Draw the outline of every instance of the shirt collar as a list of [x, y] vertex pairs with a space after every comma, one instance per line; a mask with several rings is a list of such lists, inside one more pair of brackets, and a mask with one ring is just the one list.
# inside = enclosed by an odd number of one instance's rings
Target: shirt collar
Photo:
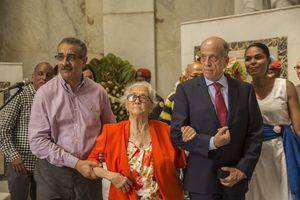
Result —
[[[219, 82], [223, 87], [227, 88], [228, 86], [228, 81], [224, 74], [223, 74], [219, 80], [215, 82]], [[207, 86], [211, 86], [214, 82], [210, 80], [205, 77], [204, 76], [205, 80]]]
[[[64, 88], [68, 91], [72, 89], [71, 88], [69, 84], [63, 79], [60, 73], [58, 73], [58, 75], [57, 75], [59, 80], [62, 84]], [[82, 76], [81, 81], [76, 90], [77, 91], [85, 84], [86, 80], [85, 80], [86, 78]]]

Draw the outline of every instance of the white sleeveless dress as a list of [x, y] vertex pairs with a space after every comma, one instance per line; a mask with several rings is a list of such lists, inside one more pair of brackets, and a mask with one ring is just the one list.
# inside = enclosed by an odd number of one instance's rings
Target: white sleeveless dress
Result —
[[[249, 190], [246, 196], [246, 200], [290, 200], [292, 199], [288, 184], [287, 172], [286, 165], [285, 155], [283, 146], [282, 137], [279, 137], [263, 142], [261, 155], [255, 169], [249, 186]], [[287, 125], [291, 123], [289, 115], [287, 102], [286, 81], [285, 79], [277, 78], [275, 81], [273, 88], [269, 95], [262, 100], [257, 99], [262, 115], [264, 123], [270, 125], [276, 126], [277, 125]]]

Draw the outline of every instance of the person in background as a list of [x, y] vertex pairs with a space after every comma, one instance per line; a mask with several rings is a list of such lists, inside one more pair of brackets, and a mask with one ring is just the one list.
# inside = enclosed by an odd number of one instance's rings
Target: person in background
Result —
[[[296, 71], [298, 77], [300, 80], [300, 59], [298, 59], [295, 67], [294, 68]], [[296, 89], [298, 96], [298, 102], [300, 102], [300, 85], [299, 83], [296, 87]]]
[[[150, 114], [150, 118], [153, 119], [158, 120], [161, 112], [164, 105], [164, 99], [162, 97], [157, 94], [156, 95], [156, 99], [157, 105], [155, 106]], [[135, 75], [135, 80], [138, 81], [145, 81], [149, 83], [151, 82], [151, 71], [146, 68], [138, 68]]]
[[[262, 152], [252, 177], [247, 195], [247, 200], [266, 200], [270, 199], [275, 200], [287, 200], [292, 199], [290, 190], [297, 200], [300, 198], [300, 153], [300, 108], [295, 87], [292, 82], [282, 78], [277, 78], [267, 74], [268, 67], [270, 63], [270, 53], [268, 47], [261, 43], [253, 43], [246, 48], [245, 55], [245, 65], [249, 75], [252, 76], [252, 82], [260, 109], [262, 114], [264, 125]], [[292, 124], [294, 131], [290, 128], [290, 124]]]
[[281, 72], [282, 71], [281, 64], [278, 60], [275, 60], [270, 63], [272, 64], [270, 64], [268, 69], [267, 72], [269, 76], [274, 76], [276, 78], [280, 78]]
[[[176, 172], [176, 168], [182, 168], [186, 166], [184, 151], [175, 148], [172, 144], [168, 125], [159, 121], [149, 119], [149, 114], [155, 105], [156, 101], [155, 96], [155, 92], [149, 83], [145, 82], [136, 82], [126, 88], [123, 99], [126, 108], [129, 114], [129, 119], [115, 124], [108, 124], [104, 126], [102, 132], [98, 138], [96, 143], [87, 160], [99, 163], [101, 164], [93, 168], [95, 174], [99, 177], [109, 180], [111, 184], [109, 192], [109, 200], [145, 199], [168, 200], [183, 200], [183, 192], [180, 180]], [[107, 165], [107, 170], [103, 169], [98, 155], [104, 155], [104, 159]]]
[[82, 72], [87, 60], [87, 48], [84, 42], [76, 38], [65, 38], [58, 44], [56, 59], [58, 63], [59, 74], [38, 90], [34, 98], [31, 113], [29, 127], [29, 142], [32, 153], [38, 157], [34, 174], [37, 185], [37, 199], [63, 199], [90, 200], [101, 199], [101, 180], [97, 178], [92, 169], [98, 164], [85, 160], [89, 154], [103, 125], [107, 123], [114, 123], [115, 119], [110, 107], [108, 95], [103, 87], [88, 78], [83, 77]]
[[243, 200], [248, 187], [248, 182], [251, 178], [254, 169], [259, 157], [261, 149], [262, 121], [261, 115], [253, 88], [250, 84], [224, 76], [224, 69], [227, 65], [229, 60], [228, 53], [230, 48], [224, 39], [217, 37], [209, 37], [203, 41], [200, 47], [200, 59], [203, 69], [203, 76], [199, 76], [178, 85], [175, 96], [173, 113], [171, 123], [171, 135], [174, 145], [189, 152], [188, 162], [184, 176], [184, 182], [185, 190], [188, 191], [191, 200]]
[[[161, 113], [160, 112], [159, 120], [164, 122], [170, 125], [172, 113], [173, 108], [174, 104], [175, 91], [174, 91], [170, 93], [165, 101], [164, 106]], [[180, 78], [179, 82], [181, 83], [187, 80], [189, 80], [195, 77], [202, 75], [202, 67], [200, 63], [198, 62], [194, 62], [189, 64], [188, 64], [184, 72]], [[176, 88], [177, 84], [176, 84], [175, 89], [176, 91]]]
[[83, 69], [83, 76], [91, 79], [91, 80], [95, 81], [95, 73], [93, 69], [91, 67], [87, 66]]
[[37, 90], [54, 76], [53, 68], [48, 62], [41, 62], [35, 66], [32, 76], [32, 83], [29, 84], [23, 87], [21, 92], [14, 97], [3, 109], [0, 114], [0, 148], [5, 156], [7, 164], [7, 177], [9, 189], [12, 200], [23, 200], [30, 196], [31, 200], [36, 200], [36, 184], [33, 177], [33, 173], [36, 162], [36, 157], [31, 153], [28, 140], [28, 126], [31, 108], [34, 96]]

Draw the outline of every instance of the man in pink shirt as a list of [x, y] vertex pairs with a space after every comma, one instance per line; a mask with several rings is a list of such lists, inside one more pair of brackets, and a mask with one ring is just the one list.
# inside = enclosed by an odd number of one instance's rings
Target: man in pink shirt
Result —
[[56, 59], [58, 63], [59, 74], [46, 84], [39, 89], [34, 98], [29, 125], [29, 140], [31, 152], [39, 158], [37, 162], [34, 174], [37, 184], [37, 199], [97, 199], [101, 199], [101, 192], [100, 185], [101, 181], [96, 179], [92, 169], [96, 163], [85, 160], [93, 146], [103, 124], [116, 122], [114, 116], [111, 110], [109, 100], [106, 92], [103, 87], [89, 79], [82, 76], [82, 70], [85, 66], [87, 59], [87, 49], [85, 44], [81, 40], [74, 38], [65, 38], [58, 44]]

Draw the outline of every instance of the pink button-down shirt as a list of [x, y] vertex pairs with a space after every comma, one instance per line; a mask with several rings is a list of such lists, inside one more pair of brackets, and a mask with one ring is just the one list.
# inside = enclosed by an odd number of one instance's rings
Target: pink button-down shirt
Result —
[[102, 125], [106, 123], [111, 123], [115, 122], [115, 118], [112, 112], [107, 94], [103, 87], [87, 78], [83, 78], [82, 82], [78, 87], [74, 93], [69, 85], [58, 75], [41, 87], [35, 95], [31, 111], [29, 127], [29, 140], [31, 152], [41, 159], [46, 159], [52, 164], [58, 166], [65, 166], [74, 168], [79, 159], [86, 159], [95, 142], [95, 141], [101, 130]]

